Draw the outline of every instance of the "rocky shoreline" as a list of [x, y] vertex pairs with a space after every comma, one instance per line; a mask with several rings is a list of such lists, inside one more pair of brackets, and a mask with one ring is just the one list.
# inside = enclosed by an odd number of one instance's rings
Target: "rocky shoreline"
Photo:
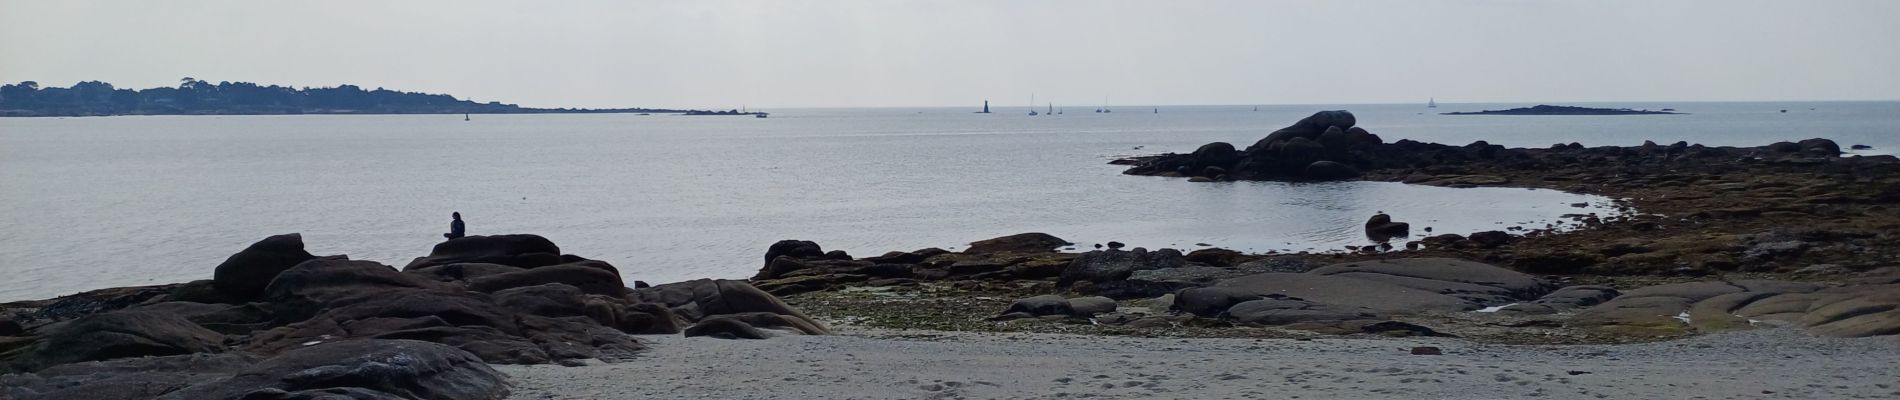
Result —
[[1366, 227], [1370, 245], [1337, 254], [1243, 254], [1229, 250], [1111, 249], [1075, 254], [1053, 252], [1066, 241], [1043, 234], [1023, 234], [977, 242], [961, 253], [929, 249], [854, 259], [799, 241], [801, 252], [771, 253], [754, 283], [802, 307], [873, 327], [1195, 336], [1298, 336], [1312, 334], [1454, 335], [1486, 341], [1517, 343], [1589, 343], [1647, 341], [1730, 329], [1789, 324], [1819, 335], [1856, 337], [1900, 335], [1899, 285], [1900, 211], [1900, 161], [1890, 156], [1840, 157], [1840, 146], [1822, 138], [1744, 148], [1677, 144], [1587, 148], [1574, 142], [1543, 149], [1512, 149], [1480, 142], [1458, 147], [1403, 140], [1389, 144], [1360, 127], [1348, 111], [1316, 113], [1241, 150], [1228, 143], [1212, 143], [1190, 152], [1117, 160], [1133, 175], [1186, 178], [1190, 184], [1238, 180], [1377, 180], [1452, 187], [1544, 188], [1616, 197], [1623, 212], [1616, 216], [1574, 215], [1575, 225], [1539, 229], [1411, 236], [1410, 226], [1385, 215], [1372, 216]]
[[488, 364], [555, 364], [573, 366], [635, 359], [647, 346], [634, 335], [673, 334], [696, 337], [761, 339], [781, 335], [828, 335], [828, 327], [743, 281], [705, 279], [654, 286], [624, 284], [614, 265], [561, 252], [554, 243], [535, 235], [470, 236], [447, 241], [400, 269], [379, 263], [308, 254], [299, 234], [266, 237], [216, 266], [212, 279], [169, 285], [97, 290], [53, 299], [0, 304], [0, 372], [0, 399], [499, 399], [507, 397], [511, 383]]
[[[699, 280], [653, 286], [625, 282], [613, 264], [564, 253], [554, 243], [535, 235], [474, 236], [450, 240], [402, 267], [309, 253], [296, 233], [265, 238], [211, 269], [212, 279], [170, 285], [105, 289], [51, 299], [0, 304], [0, 399], [502, 399], [517, 383], [491, 365], [585, 365], [641, 362], [657, 335], [741, 339], [878, 331], [895, 340], [942, 331], [1060, 333], [1154, 337], [1320, 338], [1343, 334], [1382, 337], [1456, 337], [1471, 343], [1560, 344], [1648, 342], [1707, 333], [1785, 326], [1811, 336], [1900, 338], [1900, 211], [1900, 161], [1892, 157], [1840, 157], [1839, 146], [1822, 138], [1745, 148], [1677, 144], [1587, 148], [1573, 142], [1544, 149], [1512, 149], [1480, 142], [1462, 146], [1380, 140], [1344, 111], [1328, 111], [1275, 132], [1246, 149], [1215, 142], [1192, 152], [1120, 160], [1129, 174], [1184, 178], [1186, 184], [1238, 180], [1377, 180], [1452, 187], [1498, 186], [1552, 189], [1617, 197], [1625, 211], [1615, 216], [1577, 215], [1568, 227], [1414, 236], [1406, 216], [1373, 215], [1366, 225], [1369, 246], [1338, 253], [1248, 254], [1227, 250], [1126, 249], [1114, 241], [1080, 253], [1059, 251], [1080, 246], [1047, 234], [1027, 233], [977, 241], [958, 253], [934, 248], [859, 257], [798, 239], [773, 243], [750, 280]], [[1438, 347], [1420, 346], [1412, 354], [1437, 354]]]

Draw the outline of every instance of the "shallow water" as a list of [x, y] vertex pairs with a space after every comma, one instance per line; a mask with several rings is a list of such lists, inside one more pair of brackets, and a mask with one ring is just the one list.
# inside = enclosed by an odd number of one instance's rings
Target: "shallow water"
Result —
[[[757, 270], [765, 247], [778, 239], [807, 239], [863, 257], [890, 250], [961, 246], [969, 241], [1028, 231], [1049, 232], [1084, 246], [1116, 239], [1134, 246], [1199, 248], [1198, 243], [1245, 250], [1331, 250], [1368, 243], [1358, 225], [1379, 210], [1438, 233], [1466, 233], [1515, 225], [1541, 227], [1565, 213], [1605, 212], [1606, 199], [1545, 190], [1441, 188], [1366, 182], [1314, 184], [1252, 183], [1191, 184], [1178, 179], [1126, 176], [1106, 161], [1129, 155], [1191, 150], [1209, 140], [1246, 144], [1314, 110], [1346, 108], [1358, 113], [1362, 125], [1386, 138], [1463, 143], [1474, 137], [1517, 147], [1576, 141], [1591, 145], [1683, 140], [1718, 145], [1746, 145], [1817, 136], [1891, 149], [1900, 146], [1900, 103], [1810, 103], [1851, 117], [1748, 111], [1796, 107], [1750, 103], [1693, 103], [1673, 106], [1694, 115], [1601, 117], [1435, 116], [1416, 106], [1289, 106], [1163, 107], [1160, 112], [1083, 113], [1031, 118], [1006, 108], [987, 116], [956, 109], [781, 110], [768, 119], [654, 115], [478, 115], [468, 123], [458, 116], [247, 116], [0, 119], [0, 273], [0, 300], [42, 298], [95, 288], [202, 280], [226, 256], [267, 235], [301, 231], [313, 254], [346, 254], [399, 266], [439, 241], [451, 210], [465, 214], [470, 234], [535, 233], [549, 237], [570, 253], [613, 262], [627, 278], [659, 283], [702, 277], [745, 277]], [[1502, 107], [1506, 105], [1442, 105], [1438, 112]]]

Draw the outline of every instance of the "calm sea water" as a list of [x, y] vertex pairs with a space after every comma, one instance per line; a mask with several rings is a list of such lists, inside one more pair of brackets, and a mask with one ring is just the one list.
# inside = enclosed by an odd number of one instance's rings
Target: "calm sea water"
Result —
[[[1114, 240], [1147, 247], [1199, 248], [1199, 243], [1246, 250], [1335, 250], [1368, 242], [1358, 226], [1375, 211], [1442, 232], [1465, 233], [1514, 225], [1541, 226], [1562, 214], [1603, 210], [1570, 208], [1572, 202], [1605, 203], [1607, 199], [1542, 190], [1433, 188], [1384, 183], [1188, 183], [1178, 179], [1124, 176], [1106, 161], [1122, 156], [1191, 149], [1209, 141], [1229, 141], [1241, 146], [1318, 109], [1349, 109], [1368, 129], [1386, 138], [1461, 143], [1481, 139], [1516, 147], [1575, 141], [1593, 145], [1686, 141], [1716, 145], [1753, 145], [1814, 136], [1876, 146], [1878, 153], [1900, 148], [1900, 103], [1661, 103], [1606, 106], [1679, 109], [1692, 115], [1593, 117], [1440, 116], [1417, 105], [1172, 107], [1117, 107], [1114, 112], [1027, 117], [1026, 109], [999, 107], [995, 115], [971, 114], [968, 109], [776, 109], [771, 119], [653, 115], [479, 115], [467, 123], [458, 116], [241, 116], [0, 119], [0, 274], [0, 300], [41, 298], [106, 287], [202, 280], [226, 256], [267, 235], [301, 231], [313, 254], [344, 254], [400, 266], [438, 242], [452, 210], [465, 214], [470, 234], [535, 233], [549, 237], [568, 252], [612, 262], [630, 279], [665, 282], [704, 277], [745, 277], [758, 269], [765, 247], [778, 239], [805, 239], [861, 256], [926, 247], [958, 248], [971, 240], [1039, 230], [1086, 245]], [[1438, 112], [1512, 107], [1504, 104], [1445, 104]]]

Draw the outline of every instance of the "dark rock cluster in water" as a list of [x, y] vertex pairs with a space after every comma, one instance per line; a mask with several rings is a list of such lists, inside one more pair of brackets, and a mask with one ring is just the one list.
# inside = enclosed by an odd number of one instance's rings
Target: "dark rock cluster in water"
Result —
[[265, 238], [216, 266], [214, 279], [174, 285], [100, 290], [51, 300], [0, 304], [5, 331], [0, 333], [0, 371], [20, 372], [0, 379], [1, 399], [109, 398], [114, 399], [308, 399], [312, 398], [497, 399], [506, 397], [509, 384], [486, 364], [579, 364], [586, 360], [613, 362], [632, 358], [646, 347], [631, 334], [680, 334], [729, 338], [760, 338], [789, 334], [827, 334], [827, 328], [771, 295], [741, 281], [699, 280], [634, 289], [626, 287], [613, 264], [564, 253], [548, 239], [533, 235], [470, 236], [446, 241], [400, 270], [375, 262], [309, 254], [297, 233]]
[[[1238, 180], [1300, 181], [1325, 181], [1355, 179], [1376, 171], [1430, 172], [1434, 168], [1475, 165], [1492, 169], [1532, 171], [1571, 166], [1581, 162], [1623, 163], [1650, 160], [1673, 162], [1698, 159], [1728, 161], [1747, 158], [1833, 157], [1841, 154], [1841, 147], [1831, 140], [1818, 138], [1792, 142], [1779, 142], [1760, 148], [1711, 147], [1684, 142], [1662, 145], [1650, 141], [1635, 147], [1586, 147], [1578, 143], [1556, 144], [1547, 149], [1508, 148], [1481, 140], [1461, 146], [1403, 140], [1390, 143], [1363, 128], [1355, 127], [1357, 119], [1348, 111], [1322, 111], [1273, 132], [1243, 150], [1224, 142], [1209, 143], [1188, 154], [1166, 154], [1116, 160], [1115, 164], [1132, 165], [1124, 174], [1191, 178], [1195, 182]], [[1490, 180], [1490, 176], [1464, 176], [1465, 182], [1438, 182], [1449, 186], [1496, 185], [1506, 182]]]
[[1348, 111], [1322, 111], [1272, 133], [1243, 150], [1224, 142], [1208, 143], [1190, 154], [1165, 156], [1143, 163], [1128, 171], [1129, 174], [1197, 177], [1204, 180], [1250, 179], [1335, 180], [1358, 177], [1360, 168], [1371, 166], [1372, 158], [1367, 152], [1384, 142], [1378, 136], [1355, 126], [1356, 118]]

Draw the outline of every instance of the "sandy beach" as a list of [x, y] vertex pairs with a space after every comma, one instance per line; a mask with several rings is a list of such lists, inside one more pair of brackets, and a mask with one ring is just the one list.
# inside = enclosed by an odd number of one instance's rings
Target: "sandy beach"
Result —
[[[1047, 334], [981, 334], [938, 332], [866, 332], [829, 336], [792, 336], [753, 341], [644, 335], [652, 350], [629, 362], [578, 367], [495, 365], [515, 381], [513, 399], [1309, 399], [1340, 398], [1421, 399], [1772, 398], [1811, 399], [1900, 398], [1900, 342], [1882, 338], [1844, 339], [1807, 336], [1789, 328], [1706, 335], [1683, 340], [1645, 344], [1554, 346], [1488, 345], [1447, 338], [1200, 339], [1108, 337]], [[1444, 355], [1411, 355], [1413, 346], [1439, 346]]]

